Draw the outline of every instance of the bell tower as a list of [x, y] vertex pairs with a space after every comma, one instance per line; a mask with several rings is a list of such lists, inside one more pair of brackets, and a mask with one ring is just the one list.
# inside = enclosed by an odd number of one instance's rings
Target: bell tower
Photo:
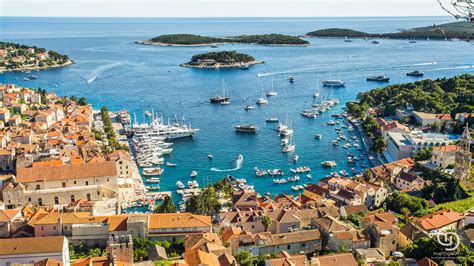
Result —
[[466, 127], [461, 137], [459, 145], [459, 149], [456, 153], [455, 158], [455, 164], [453, 176], [457, 179], [461, 180], [465, 180], [469, 179], [470, 175], [471, 163], [472, 157], [472, 153], [470, 152], [471, 138], [468, 124], [466, 124]]

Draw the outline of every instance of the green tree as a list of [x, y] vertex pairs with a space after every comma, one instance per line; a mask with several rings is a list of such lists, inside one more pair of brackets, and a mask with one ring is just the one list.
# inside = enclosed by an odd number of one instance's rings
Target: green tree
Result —
[[84, 106], [88, 104], [87, 99], [85, 97], [81, 97], [78, 101], [78, 103], [79, 105]]
[[429, 160], [431, 158], [432, 152], [432, 148], [424, 148], [420, 150], [413, 156], [413, 158], [416, 162], [421, 161]]
[[176, 213], [177, 211], [177, 210], [170, 196], [168, 195], [166, 195], [163, 201], [163, 203], [155, 208], [154, 213]]
[[253, 261], [251, 253], [246, 251], [240, 251], [235, 258], [240, 265], [243, 266], [251, 266], [253, 265]]
[[203, 215], [207, 215], [211, 216], [219, 213], [221, 206], [218, 199], [218, 196], [214, 187], [209, 185], [203, 189], [200, 195], [194, 195], [189, 198], [186, 202], [186, 211], [191, 213]]
[[265, 229], [265, 231], [268, 231], [269, 228], [272, 222], [272, 221], [269, 216], [265, 215], [262, 219], [262, 223]]

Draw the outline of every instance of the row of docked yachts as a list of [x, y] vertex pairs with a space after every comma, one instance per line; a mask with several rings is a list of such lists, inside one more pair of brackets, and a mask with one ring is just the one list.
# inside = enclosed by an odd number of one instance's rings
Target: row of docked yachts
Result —
[[333, 98], [332, 99], [324, 100], [318, 103], [314, 103], [311, 107], [306, 109], [301, 112], [301, 115], [308, 118], [315, 118], [325, 112], [326, 112], [336, 105], [341, 101], [337, 100], [339, 99]]
[[[150, 123], [145, 123], [139, 124], [135, 121], [131, 128], [133, 133], [132, 142], [135, 154], [135, 158], [138, 165], [143, 168], [148, 168], [142, 172], [145, 175], [161, 175], [162, 171], [152, 166], [164, 164], [163, 155], [169, 155], [173, 150], [172, 145], [174, 144], [166, 141], [180, 138], [191, 137], [200, 130], [193, 128], [185, 122], [184, 117], [181, 123], [176, 119], [174, 123], [164, 123], [163, 118], [161, 117], [155, 117], [154, 113], [151, 113], [152, 119]], [[175, 164], [168, 162], [167, 165], [173, 167]]]

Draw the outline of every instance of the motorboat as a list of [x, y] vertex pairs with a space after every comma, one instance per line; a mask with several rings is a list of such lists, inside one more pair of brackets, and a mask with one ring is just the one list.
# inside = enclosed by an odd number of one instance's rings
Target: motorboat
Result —
[[322, 135], [320, 134], [315, 134], [314, 137], [315, 139], [319, 139], [318, 140], [322, 138]]
[[295, 145], [293, 144], [289, 144], [291, 145], [284, 146], [282, 150], [283, 153], [287, 153], [292, 152], [295, 150]]
[[299, 156], [295, 154], [293, 157], [293, 162], [295, 162], [295, 163], [299, 160]]
[[267, 104], [268, 104], [268, 100], [265, 98], [261, 97], [257, 99], [256, 104], [262, 105]]
[[176, 167], [176, 164], [175, 163], [167, 162], [166, 161], [166, 166], [171, 167]]
[[148, 179], [147, 178], [146, 182], [151, 183], [160, 183], [160, 179], [155, 177], [153, 177]]
[[180, 189], [184, 189], [185, 187], [185, 186], [181, 181], [177, 181], [176, 184], [176, 186]]
[[373, 44], [379, 44], [381, 43], [377, 40], [374, 40], [370, 42]]
[[296, 80], [295, 77], [291, 76], [290, 76], [289, 75], [288, 80], [290, 83], [296, 82], [294, 81]]
[[256, 106], [252, 105], [248, 104], [250, 105], [246, 105], [246, 107], [244, 108], [246, 111], [250, 111], [255, 109], [255, 107]]
[[198, 172], [196, 171], [192, 171], [190, 175], [191, 178], [195, 178], [198, 174]]
[[257, 129], [257, 127], [255, 125], [251, 124], [240, 124], [235, 126], [234, 127], [237, 132], [248, 133], [256, 133]]
[[165, 169], [163, 169], [159, 167], [150, 167], [146, 168], [143, 168], [143, 175], [146, 176], [158, 176], [162, 174], [164, 170]]
[[339, 142], [336, 140], [334, 140], [331, 142], [333, 146], [339, 146]]
[[387, 76], [383, 75], [378, 75], [380, 76], [372, 76], [367, 78], [367, 81], [386, 82], [387, 82], [391, 79]]
[[413, 71], [406, 73], [407, 76], [416, 77], [423, 77], [424, 75], [424, 73], [420, 71], [416, 70], [414, 71]]
[[333, 126], [336, 125], [336, 122], [332, 120], [331, 120], [327, 122], [327, 125]]
[[341, 80], [337, 79], [338, 80], [324, 80], [323, 82], [323, 86], [328, 87], [343, 87], [345, 86], [345, 82]]
[[278, 117], [272, 116], [273, 117], [268, 117], [266, 120], [267, 123], [272, 123], [279, 122], [279, 121]]
[[322, 164], [321, 165], [324, 167], [330, 167], [328, 168], [336, 167], [337, 165], [335, 161], [324, 161], [320, 163]]
[[214, 156], [212, 154], [208, 154], [208, 158], [211, 159], [213, 159]]
[[308, 109], [304, 110], [301, 114], [303, 116], [309, 118], [316, 118], [317, 115], [314, 111], [310, 109]]

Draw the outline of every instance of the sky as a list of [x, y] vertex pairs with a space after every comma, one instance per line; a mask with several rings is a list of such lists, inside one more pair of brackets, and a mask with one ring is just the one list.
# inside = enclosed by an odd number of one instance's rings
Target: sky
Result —
[[439, 6], [436, 0], [285, 0], [158, 0], [0, 0], [0, 16], [34, 16], [85, 17], [307, 17], [386, 16], [435, 16], [446, 15]]

